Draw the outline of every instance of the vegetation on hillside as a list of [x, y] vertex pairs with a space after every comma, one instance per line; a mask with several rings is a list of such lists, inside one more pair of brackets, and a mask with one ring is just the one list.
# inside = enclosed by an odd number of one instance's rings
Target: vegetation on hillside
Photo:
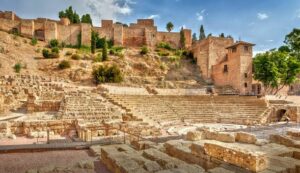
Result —
[[100, 66], [94, 69], [92, 74], [94, 79], [94, 81], [96, 84], [105, 83], [118, 83], [122, 81], [123, 79], [121, 71], [118, 66], [114, 65], [111, 66], [107, 65], [100, 65]]
[[170, 32], [174, 29], [174, 26], [172, 22], [168, 22], [166, 26], [167, 31]]

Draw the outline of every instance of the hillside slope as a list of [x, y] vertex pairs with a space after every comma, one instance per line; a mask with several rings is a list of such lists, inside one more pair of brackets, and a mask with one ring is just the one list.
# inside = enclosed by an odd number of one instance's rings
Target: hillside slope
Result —
[[[13, 67], [16, 63], [20, 63], [23, 67], [20, 74], [40, 75], [56, 77], [60, 77], [71, 80], [81, 85], [93, 85], [92, 77], [91, 74], [94, 67], [103, 64], [117, 64], [120, 68], [124, 76], [124, 80], [122, 83], [113, 85], [132, 86], [150, 86], [162, 88], [197, 88], [205, 84], [201, 78], [200, 73], [198, 68], [192, 59], [185, 58], [181, 58], [174, 60], [172, 57], [159, 55], [157, 51], [151, 49], [147, 55], [140, 55], [140, 48], [129, 48], [123, 49], [121, 55], [109, 55], [109, 60], [104, 62], [95, 62], [94, 60], [97, 55], [92, 55], [86, 50], [82, 50], [66, 48], [60, 51], [60, 58], [54, 59], [45, 59], [42, 55], [42, 49], [46, 47], [47, 43], [39, 41], [37, 45], [33, 46], [30, 39], [17, 36], [0, 31], [0, 75], [15, 75], [16, 73]], [[71, 68], [63, 70], [58, 69], [58, 65], [62, 60], [66, 60], [70, 62]], [[79, 60], [73, 60], [69, 54], [78, 54], [82, 58]]]

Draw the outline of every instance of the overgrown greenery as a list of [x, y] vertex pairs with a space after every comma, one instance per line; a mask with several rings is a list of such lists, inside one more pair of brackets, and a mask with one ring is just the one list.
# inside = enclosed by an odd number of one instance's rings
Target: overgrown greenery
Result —
[[57, 39], [53, 39], [49, 41], [49, 47], [52, 48], [60, 46], [59, 45], [59, 41]]
[[283, 88], [286, 86], [289, 86], [295, 83], [299, 79], [297, 78], [300, 73], [300, 29], [295, 29], [286, 36], [284, 43], [287, 44], [280, 47], [281, 48], [271, 50], [267, 52], [256, 55], [253, 62], [254, 70], [254, 79], [255, 79], [263, 83], [266, 93], [276, 94]]
[[169, 43], [163, 42], [161, 42], [156, 45], [157, 48], [161, 48], [169, 50], [174, 50]]
[[47, 59], [52, 58], [59, 58], [59, 49], [56, 47], [52, 48], [50, 52], [48, 49], [43, 49], [42, 51], [43, 57]]
[[29, 43], [33, 46], [35, 46], [37, 43], [38, 42], [36, 38], [34, 36], [31, 40], [31, 43]]
[[166, 24], [166, 28], [168, 32], [171, 32], [174, 28], [174, 26], [172, 22], [169, 22]]
[[59, 69], [66, 69], [71, 67], [70, 62], [66, 60], [64, 60], [60, 62], [58, 66]]
[[22, 68], [22, 67], [21, 63], [16, 63], [13, 68], [14, 68], [14, 69], [16, 73], [20, 73], [20, 72]]
[[82, 57], [78, 54], [73, 54], [71, 57], [71, 59], [76, 60], [80, 60]]
[[74, 12], [72, 6], [70, 6], [64, 11], [60, 11], [59, 14], [59, 18], [67, 18], [69, 19], [71, 23], [80, 23], [80, 18], [78, 14], [77, 14], [75, 10]]
[[254, 79], [258, 80], [263, 83], [263, 84], [265, 88], [265, 92], [275, 94], [277, 94], [283, 87], [288, 86], [292, 84], [297, 80], [297, 76], [300, 72], [300, 62], [293, 56], [286, 52], [282, 52], [277, 50], [273, 50], [265, 53], [259, 54], [256, 56], [253, 62], [254, 68]]
[[91, 37], [91, 51], [94, 55], [95, 54], [96, 46], [97, 39], [99, 39], [98, 34], [97, 32], [93, 31], [92, 30]]
[[147, 46], [143, 46], [141, 49], [140, 53], [141, 55], [145, 55], [149, 53], [149, 50]]
[[92, 74], [95, 82], [96, 84], [105, 83], [118, 83], [122, 81], [123, 79], [121, 72], [118, 66], [114, 65], [110, 66], [106, 65], [102, 65], [94, 69]]
[[88, 23], [92, 25], [92, 20], [90, 14], [84, 14], [86, 15], [82, 15], [81, 19], [81, 23]]

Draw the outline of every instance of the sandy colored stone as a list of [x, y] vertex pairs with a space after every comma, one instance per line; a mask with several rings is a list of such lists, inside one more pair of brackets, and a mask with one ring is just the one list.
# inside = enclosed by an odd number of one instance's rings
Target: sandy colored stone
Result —
[[249, 133], [241, 132], [237, 132], [236, 135], [236, 139], [235, 137], [236, 142], [245, 143], [251, 144], [255, 144], [257, 141], [257, 139], [255, 135]]
[[186, 140], [192, 141], [196, 141], [200, 140], [205, 139], [205, 136], [203, 131], [191, 131], [187, 133], [186, 136]]
[[204, 146], [205, 153], [211, 156], [228, 163], [253, 171], [257, 172], [265, 170], [267, 167], [267, 161], [266, 156], [262, 153], [249, 151], [245, 149], [240, 149], [233, 147], [229, 147], [225, 145], [209, 143], [205, 143]]

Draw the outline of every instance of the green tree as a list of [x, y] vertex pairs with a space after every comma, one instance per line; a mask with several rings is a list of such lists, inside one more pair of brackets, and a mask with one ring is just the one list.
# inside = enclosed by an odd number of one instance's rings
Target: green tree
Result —
[[295, 56], [300, 60], [300, 29], [296, 29], [295, 27], [292, 32], [287, 35], [286, 35], [284, 43], [287, 45], [290, 50], [291, 54]]
[[92, 20], [90, 14], [86, 14], [82, 16], [81, 19], [81, 23], [88, 23], [92, 25]]
[[277, 94], [283, 87], [288, 86], [296, 82], [297, 78], [297, 76], [300, 72], [300, 62], [294, 57], [290, 55], [286, 52], [284, 52], [273, 50], [275, 51], [272, 51], [256, 55], [253, 62], [254, 68], [254, 79], [258, 80], [258, 81], [262, 82], [265, 88], [265, 92], [275, 94]]
[[219, 37], [224, 38], [225, 38], [225, 34], [223, 33], [222, 32], [219, 36]]
[[167, 31], [170, 32], [174, 29], [174, 26], [172, 22], [168, 22], [166, 26]]
[[194, 42], [197, 41], [197, 37], [196, 33], [193, 33], [192, 38], [193, 43]]
[[204, 32], [204, 27], [205, 26], [201, 25], [200, 30], [199, 40], [202, 40], [206, 38], [205, 31]]
[[59, 18], [67, 18], [69, 19], [71, 23], [80, 23], [80, 18], [78, 14], [77, 14], [75, 10], [74, 12], [72, 6], [70, 6], [64, 11], [60, 11], [59, 14]]
[[97, 41], [99, 37], [97, 32], [93, 31], [92, 30], [91, 37], [91, 53], [95, 54], [93, 53], [95, 53]]
[[183, 27], [182, 26], [180, 33], [180, 44], [181, 48], [183, 48], [184, 50], [186, 43], [186, 39], [184, 33]]
[[108, 59], [108, 45], [106, 40], [105, 39], [104, 45], [102, 51], [102, 60], [105, 61]]

